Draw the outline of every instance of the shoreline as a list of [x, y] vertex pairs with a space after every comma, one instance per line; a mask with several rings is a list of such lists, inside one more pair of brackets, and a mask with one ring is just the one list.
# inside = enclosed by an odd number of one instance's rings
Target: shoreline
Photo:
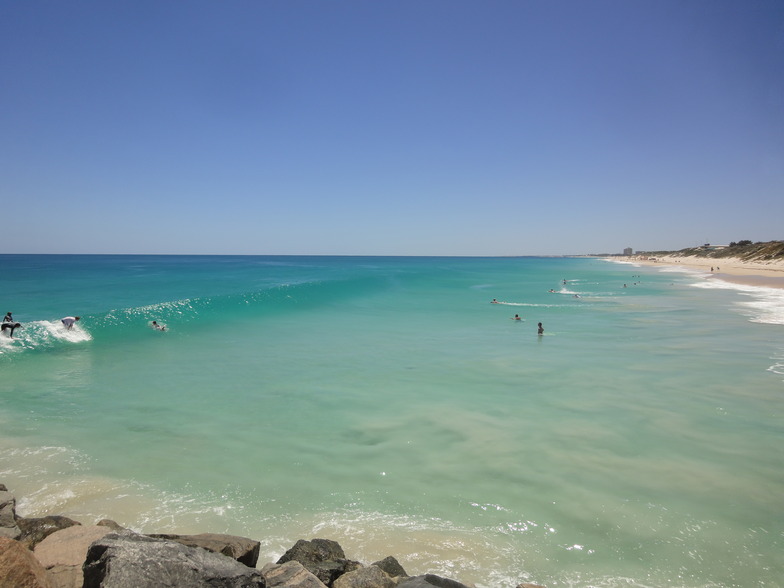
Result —
[[642, 266], [653, 267], [679, 267], [707, 272], [706, 279], [716, 279], [735, 284], [751, 286], [784, 289], [784, 261], [757, 262], [747, 261], [737, 258], [714, 258], [691, 256], [667, 256], [651, 257], [635, 255], [620, 258], [619, 260], [626, 261]]

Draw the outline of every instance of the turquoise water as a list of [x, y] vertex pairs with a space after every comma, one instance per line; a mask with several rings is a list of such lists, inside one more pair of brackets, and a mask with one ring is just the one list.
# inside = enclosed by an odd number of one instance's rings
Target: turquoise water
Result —
[[[340, 541], [349, 556], [368, 563], [393, 553], [411, 574], [433, 572], [484, 587], [513, 587], [524, 580], [552, 586], [636, 586], [653, 587], [784, 586], [784, 420], [784, 291], [727, 284], [697, 273], [637, 267], [595, 259], [134, 256], [5, 256], [1, 308], [23, 324], [12, 340], [0, 336], [0, 479], [17, 495], [20, 515], [65, 514], [88, 523], [106, 517], [142, 532], [229, 532], [262, 541], [261, 563], [276, 559], [299, 538], [325, 537]], [[59, 317], [81, 315], [74, 331], [64, 331]], [[149, 328], [152, 319], [167, 325], [165, 333]]]

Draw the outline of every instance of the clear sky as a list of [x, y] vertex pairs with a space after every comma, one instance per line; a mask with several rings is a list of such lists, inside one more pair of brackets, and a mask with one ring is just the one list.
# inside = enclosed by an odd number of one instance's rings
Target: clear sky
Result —
[[47, 0], [0, 2], [0, 253], [364, 254], [373, 255], [535, 255], [619, 252], [623, 249], [678, 249], [708, 242], [784, 240], [784, 2], [777, 0]]

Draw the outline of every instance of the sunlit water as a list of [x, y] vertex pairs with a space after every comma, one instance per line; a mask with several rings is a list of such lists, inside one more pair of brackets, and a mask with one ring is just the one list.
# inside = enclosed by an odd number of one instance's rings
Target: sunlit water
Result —
[[[79, 256], [3, 256], [2, 308], [23, 324], [12, 340], [0, 336], [0, 480], [16, 494], [21, 515], [65, 514], [88, 524], [105, 517], [142, 532], [227, 532], [262, 541], [261, 564], [276, 559], [300, 537], [337, 539], [350, 557], [368, 563], [394, 554], [410, 574], [433, 572], [482, 587], [513, 587], [523, 580], [553, 586], [719, 587], [784, 586], [784, 290], [731, 285], [698, 273], [644, 268], [594, 259]], [[58, 322], [66, 314], [83, 317], [70, 332]], [[167, 325], [165, 333], [149, 328], [152, 319]]]

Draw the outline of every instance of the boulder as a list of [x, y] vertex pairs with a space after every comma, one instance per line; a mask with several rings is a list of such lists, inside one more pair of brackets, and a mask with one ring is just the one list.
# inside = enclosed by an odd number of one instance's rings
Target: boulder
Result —
[[302, 564], [294, 560], [281, 564], [277, 564], [269, 563], [262, 568], [262, 572], [265, 578], [267, 588], [326, 588], [325, 584], [319, 580], [316, 576], [307, 570]]
[[279, 559], [277, 563], [283, 563], [293, 560], [299, 561], [304, 564], [303, 560], [307, 560], [315, 562], [340, 560], [345, 558], [345, 554], [341, 546], [335, 541], [327, 539], [317, 539], [309, 541], [301, 539]]
[[371, 566], [348, 572], [336, 579], [333, 584], [333, 588], [395, 588], [395, 582], [388, 574], [379, 567], [372, 565]]
[[111, 532], [111, 530], [105, 527], [76, 525], [56, 531], [48, 536], [35, 546], [34, 552], [35, 556], [41, 564], [49, 573], [54, 585], [60, 588], [82, 588], [82, 568], [89, 546], [96, 540]]
[[314, 539], [310, 541], [298, 540], [276, 563], [281, 564], [291, 561], [297, 561], [330, 588], [334, 580], [345, 573], [362, 567], [361, 563], [347, 560], [343, 550], [337, 542], [326, 539]]
[[117, 532], [121, 532], [126, 530], [126, 529], [114, 521], [110, 519], [102, 519], [95, 524], [98, 526], [102, 526], [109, 527], [112, 531]]
[[439, 588], [468, 588], [467, 586], [459, 582], [450, 579], [444, 578], [431, 574], [425, 574], [408, 578], [397, 584], [398, 588], [431, 588], [435, 586]]
[[256, 567], [260, 551], [260, 542], [242, 537], [229, 535], [209, 533], [195, 535], [149, 534], [148, 536], [177, 542], [190, 547], [198, 547], [230, 557], [250, 567]]
[[0, 588], [54, 588], [46, 571], [30, 550], [19, 542], [8, 538], [0, 538]]
[[400, 563], [392, 556], [389, 556], [371, 565], [379, 567], [391, 577], [407, 577], [408, 575]]
[[17, 524], [21, 531], [21, 535], [19, 541], [31, 550], [48, 536], [57, 531], [73, 526], [81, 525], [81, 523], [67, 517], [61, 516], [48, 516], [39, 518], [25, 518], [21, 517], [17, 519]]
[[83, 567], [85, 588], [265, 588], [265, 580], [260, 572], [228, 557], [199, 548], [189, 547], [177, 542], [154, 538], [129, 532], [119, 534], [110, 534], [95, 541], [90, 547]]
[[16, 523], [15, 502], [15, 498], [13, 494], [8, 491], [4, 485], [0, 485], [0, 520], [0, 537], [14, 539], [18, 539], [21, 535], [21, 531]]

